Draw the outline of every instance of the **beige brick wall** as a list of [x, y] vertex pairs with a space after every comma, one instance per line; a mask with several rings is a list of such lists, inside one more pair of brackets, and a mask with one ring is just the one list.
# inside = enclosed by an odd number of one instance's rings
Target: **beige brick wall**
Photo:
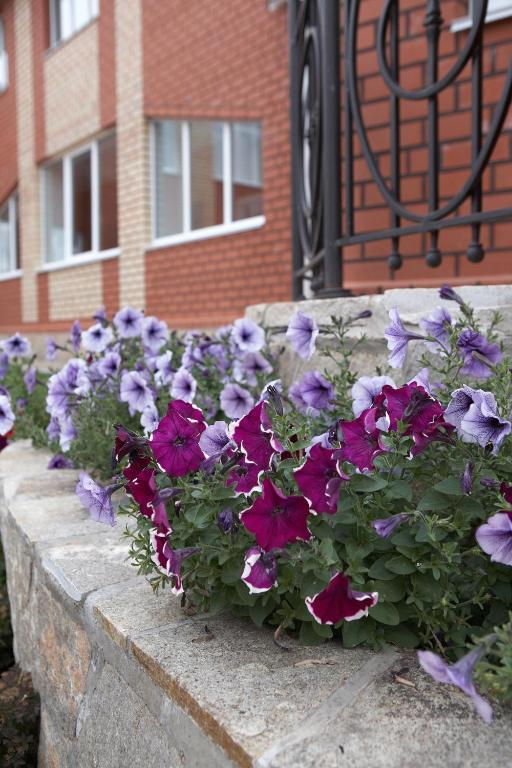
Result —
[[51, 155], [59, 153], [99, 131], [100, 125], [99, 49], [98, 22], [94, 21], [72, 38], [47, 54], [44, 65], [46, 154]]
[[118, 177], [119, 240], [121, 255], [119, 263], [120, 303], [144, 307], [145, 299], [144, 248], [150, 238], [150, 206], [148, 128], [144, 116], [142, 46], [142, 0], [115, 0], [116, 60]]
[[100, 262], [69, 268], [49, 273], [49, 308], [50, 320], [60, 320], [78, 317], [92, 317], [93, 313], [103, 304], [102, 283], [102, 266]]
[[38, 321], [36, 269], [40, 266], [41, 255], [40, 238], [40, 214], [39, 175], [35, 160], [35, 132], [33, 90], [33, 61], [31, 19], [31, 8], [32, 4], [30, 0], [17, 0], [15, 7], [16, 84], [17, 137], [18, 143], [18, 183], [20, 207], [20, 232], [23, 275], [22, 284], [22, 321], [27, 322]]

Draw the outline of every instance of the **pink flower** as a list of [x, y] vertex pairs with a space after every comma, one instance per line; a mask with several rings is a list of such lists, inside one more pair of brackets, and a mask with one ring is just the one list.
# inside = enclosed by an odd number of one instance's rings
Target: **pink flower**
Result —
[[342, 620], [351, 621], [368, 615], [368, 610], [378, 602], [378, 592], [364, 593], [351, 590], [349, 579], [342, 572], [337, 572], [331, 579], [326, 588], [312, 597], [307, 597], [305, 601], [307, 608], [316, 621], [321, 624], [335, 624]]
[[257, 490], [261, 490], [261, 483], [260, 481], [263, 470], [255, 463], [246, 461], [245, 458], [241, 458], [239, 462], [230, 470], [226, 480], [226, 485], [234, 485], [237, 495], [241, 494], [248, 495]]
[[150, 535], [150, 540], [153, 551], [152, 560], [162, 572], [172, 580], [171, 592], [175, 595], [179, 595], [183, 593], [181, 573], [181, 568], [183, 560], [199, 552], [200, 547], [189, 547], [181, 549], [173, 550], [169, 544], [169, 531], [161, 528], [154, 528]]
[[250, 593], [253, 594], [265, 592], [277, 585], [277, 563], [275, 557], [272, 553], [265, 553], [260, 547], [252, 547], [245, 553], [245, 564], [241, 579], [249, 588]]
[[306, 461], [294, 473], [295, 480], [299, 488], [315, 512], [320, 513], [335, 514], [337, 510], [337, 502], [342, 479], [337, 470], [337, 464], [332, 450], [324, 448], [319, 442], [312, 446]]
[[361, 471], [375, 468], [373, 462], [376, 457], [384, 452], [379, 443], [380, 431], [376, 428], [367, 429], [366, 417], [369, 411], [363, 411], [359, 417], [351, 421], [341, 421], [339, 424], [343, 437], [343, 444], [340, 450], [335, 453], [336, 458], [349, 462], [355, 466]]
[[308, 540], [312, 537], [307, 525], [307, 521], [310, 511], [307, 501], [301, 496], [286, 496], [266, 477], [263, 482], [263, 494], [255, 500], [252, 506], [240, 513], [240, 519], [246, 529], [254, 533], [258, 545], [265, 551], [283, 547], [287, 544], [299, 540]]
[[268, 469], [274, 453], [282, 451], [282, 447], [273, 435], [271, 424], [267, 414], [265, 402], [261, 401], [245, 416], [232, 427], [232, 437], [235, 443], [246, 456], [248, 461], [254, 462], [261, 469]]
[[180, 477], [197, 470], [205, 457], [199, 445], [199, 439], [206, 426], [202, 418], [202, 412], [190, 405], [181, 401], [175, 401], [169, 404], [167, 415], [160, 422], [157, 428], [151, 435], [150, 443], [152, 451], [160, 467], [171, 477]]

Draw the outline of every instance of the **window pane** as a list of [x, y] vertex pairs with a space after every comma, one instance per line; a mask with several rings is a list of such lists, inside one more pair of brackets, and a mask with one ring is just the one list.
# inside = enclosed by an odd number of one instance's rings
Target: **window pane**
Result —
[[10, 237], [9, 214], [9, 207], [7, 202], [0, 209], [0, 272], [6, 272], [10, 271]]
[[[222, 124], [200, 121], [191, 123], [191, 223], [192, 229], [197, 229], [223, 223], [223, 195], [222, 172]], [[217, 137], [220, 129], [220, 158], [219, 155], [219, 142]], [[219, 165], [221, 170], [219, 175]]]
[[45, 252], [47, 261], [58, 261], [64, 259], [64, 229], [63, 206], [63, 167], [62, 160], [47, 167], [44, 172], [45, 235]]
[[72, 4], [72, 0], [59, 0], [57, 8], [58, 24], [57, 22], [58, 32], [58, 40], [64, 39], [70, 36], [73, 32]]
[[91, 228], [91, 155], [89, 151], [72, 159], [72, 215], [73, 225], [72, 250], [73, 254], [77, 254], [91, 251], [92, 247]]
[[3, 20], [4, 19], [0, 18], [0, 91], [5, 90], [8, 85], [8, 58], [5, 41], [5, 34]]
[[118, 243], [117, 216], [117, 185], [116, 162], [116, 138], [114, 134], [100, 141], [98, 146], [99, 164], [99, 186], [100, 250], [104, 250], [117, 247]]
[[83, 26], [88, 23], [91, 17], [90, 6], [89, 0], [72, 0], [73, 4], [73, 27], [75, 32]]
[[256, 123], [233, 123], [232, 128], [232, 166], [233, 188], [233, 220], [238, 220], [258, 215], [263, 212], [261, 161], [261, 126]]
[[155, 172], [156, 230], [156, 236], [160, 237], [183, 232], [182, 184], [182, 158], [181, 135], [181, 123], [174, 121], [160, 121], [155, 124]]

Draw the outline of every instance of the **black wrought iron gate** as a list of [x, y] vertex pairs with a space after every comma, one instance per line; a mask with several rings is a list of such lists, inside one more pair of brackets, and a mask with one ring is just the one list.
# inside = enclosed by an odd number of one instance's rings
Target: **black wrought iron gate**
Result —
[[[399, 0], [383, 0], [377, 32], [376, 51], [380, 74], [389, 92], [389, 137], [390, 175], [385, 178], [368, 139], [358, 87], [358, 34], [360, 9], [366, 0], [289, 0], [291, 145], [292, 149], [293, 261], [293, 298], [304, 296], [304, 285], [310, 285], [307, 293], [319, 297], [343, 295], [343, 250], [345, 246], [380, 240], [389, 241], [388, 264], [393, 271], [401, 267], [400, 238], [414, 233], [428, 233], [429, 243], [425, 257], [428, 266], [437, 267], [443, 258], [438, 245], [439, 231], [445, 228], [466, 225], [470, 231], [466, 255], [471, 262], [479, 262], [485, 257], [480, 238], [480, 225], [512, 218], [512, 208], [482, 211], [482, 176], [503, 126], [512, 97], [512, 62], [505, 78], [502, 92], [484, 140], [482, 133], [482, 70], [483, 32], [488, 0], [472, 0], [472, 24], [463, 47], [447, 72], [439, 77], [438, 50], [442, 21], [440, 0], [427, 0], [424, 23], [427, 44], [426, 83], [414, 91], [400, 86]], [[439, 106], [439, 95], [455, 82], [466, 65], [471, 66], [471, 165], [465, 182], [451, 199], [440, 203]], [[428, 209], [424, 214], [412, 210], [401, 199], [400, 156], [400, 101], [427, 101], [426, 144], [428, 151]], [[358, 232], [354, 225], [354, 140], [356, 136], [372, 178], [389, 209], [389, 227], [380, 231]], [[470, 199], [470, 212], [460, 215], [461, 204]], [[340, 63], [341, 39], [344, 52]], [[341, 196], [342, 180], [344, 190], [342, 207]]]

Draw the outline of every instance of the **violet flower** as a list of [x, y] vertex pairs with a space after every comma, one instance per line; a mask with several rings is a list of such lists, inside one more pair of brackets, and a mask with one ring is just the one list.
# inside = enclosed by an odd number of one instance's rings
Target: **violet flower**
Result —
[[3, 380], [9, 369], [9, 357], [5, 352], [0, 355], [0, 380]]
[[483, 399], [490, 397], [489, 406], [495, 403], [494, 396], [490, 393], [480, 390], [475, 390], [465, 384], [463, 387], [453, 391], [451, 395], [451, 399], [445, 411], [444, 416], [445, 421], [460, 430], [462, 421], [467, 414], [472, 403], [479, 403]]
[[391, 323], [386, 327], [384, 335], [387, 340], [387, 346], [391, 353], [388, 359], [389, 364], [394, 368], [399, 368], [403, 367], [407, 353], [409, 340], [421, 340], [426, 337], [406, 330], [400, 318], [399, 313], [397, 308], [392, 308], [389, 313]]
[[168, 350], [166, 352], [156, 358], [155, 365], [155, 381], [158, 386], [166, 386], [170, 384], [174, 371], [172, 364], [172, 359], [173, 355], [172, 351]]
[[229, 447], [231, 442], [227, 431], [227, 424], [222, 421], [216, 421], [213, 425], [209, 426], [203, 431], [199, 440], [199, 445], [206, 457], [220, 457]]
[[272, 373], [272, 366], [260, 352], [247, 352], [242, 359], [235, 360], [233, 368], [234, 377], [238, 381], [245, 381], [252, 386], [257, 385], [257, 375]]
[[254, 534], [258, 545], [265, 551], [283, 547], [287, 544], [300, 540], [307, 541], [312, 537], [307, 525], [307, 521], [310, 511], [307, 501], [301, 496], [286, 496], [275, 486], [269, 478], [264, 478], [262, 495], [258, 497], [250, 507], [240, 513], [239, 517], [245, 528]]
[[107, 317], [106, 312], [104, 307], [103, 306], [96, 310], [92, 317], [98, 322], [102, 322], [103, 323], [107, 321]]
[[0, 395], [0, 435], [6, 435], [13, 427], [15, 420], [14, 412], [13, 412], [9, 398], [4, 395]]
[[72, 442], [77, 438], [77, 433], [72, 418], [68, 415], [66, 416], [58, 417], [60, 426], [59, 443], [62, 451], [66, 452], [70, 449]]
[[314, 596], [306, 598], [305, 603], [309, 612], [318, 623], [330, 625], [336, 624], [342, 620], [349, 621], [355, 620], [368, 615], [368, 610], [378, 602], [378, 592], [365, 593], [352, 590], [348, 577], [338, 571], [332, 577], [325, 588]]
[[143, 428], [146, 435], [150, 435], [157, 428], [159, 421], [159, 416], [158, 411], [154, 402], [152, 402], [147, 404], [144, 408], [141, 413], [140, 423]]
[[277, 585], [277, 562], [275, 556], [271, 553], [265, 553], [260, 547], [254, 546], [249, 549], [245, 554], [244, 559], [244, 569], [241, 575], [241, 580], [248, 586], [250, 594], [258, 594], [268, 591]]
[[442, 348], [449, 349], [449, 342], [450, 338], [449, 329], [453, 322], [451, 315], [445, 308], [437, 308], [432, 314], [432, 316], [420, 320], [420, 325], [426, 335], [433, 337]]
[[116, 327], [119, 337], [126, 339], [137, 337], [141, 335], [143, 319], [143, 313], [130, 307], [125, 307], [117, 312], [113, 319], [114, 326]]
[[230, 383], [224, 387], [220, 394], [220, 404], [222, 409], [228, 418], [233, 419], [240, 419], [250, 411], [254, 404], [254, 400], [250, 392], [239, 385], [235, 383]]
[[221, 531], [225, 533], [229, 533], [233, 527], [234, 518], [233, 511], [230, 507], [226, 507], [226, 508], [220, 511], [217, 517], [217, 524]]
[[89, 512], [93, 520], [114, 526], [116, 522], [111, 496], [120, 486], [119, 484], [111, 485], [105, 488], [100, 486], [85, 472], [81, 472], [79, 478], [76, 488], [76, 492], [82, 504]]
[[197, 384], [196, 380], [192, 375], [185, 367], [181, 367], [175, 374], [172, 382], [171, 391], [171, 396], [176, 399], [181, 400], [185, 402], [192, 403], [196, 394]]
[[132, 416], [137, 412], [142, 413], [145, 407], [153, 402], [153, 397], [151, 392], [144, 377], [136, 371], [124, 371], [121, 377], [120, 390], [119, 398], [121, 402], [127, 402], [129, 411]]
[[4, 352], [9, 358], [14, 357], [25, 357], [30, 356], [32, 351], [30, 342], [18, 332], [11, 337], [1, 342], [1, 345]]
[[490, 556], [491, 561], [505, 565], [512, 566], [512, 511], [503, 510], [491, 516], [486, 523], [480, 526], [476, 532], [476, 540], [483, 551]]
[[35, 368], [29, 367], [26, 372], [23, 378], [24, 383], [26, 388], [29, 395], [33, 394], [36, 386], [37, 380], [37, 373]]
[[51, 442], [59, 441], [58, 440], [60, 436], [60, 426], [58, 418], [55, 416], [51, 416], [49, 423], [46, 429], [47, 434], [50, 441]]
[[264, 471], [259, 465], [253, 462], [247, 461], [242, 457], [229, 472], [226, 479], [226, 486], [234, 485], [235, 496], [243, 495], [248, 496], [257, 491], [261, 492], [261, 481]]
[[432, 678], [438, 682], [454, 685], [469, 696], [477, 712], [486, 724], [490, 724], [493, 715], [491, 705], [477, 693], [473, 680], [474, 667], [485, 651], [485, 645], [480, 645], [460, 659], [452, 666], [431, 651], [418, 651], [417, 654], [420, 665]]
[[512, 425], [510, 421], [502, 418], [498, 414], [496, 402], [493, 393], [484, 393], [486, 397], [481, 397], [470, 405], [466, 415], [462, 418], [460, 428], [464, 436], [484, 448], [490, 443], [493, 447], [493, 454], [497, 453], [503, 441], [512, 431]]
[[144, 346], [152, 352], [156, 354], [168, 340], [169, 336], [169, 332], [167, 324], [155, 317], [145, 317], [142, 323], [142, 330], [141, 335]]
[[100, 323], [97, 323], [82, 333], [82, 345], [87, 352], [94, 354], [101, 354], [109, 345], [113, 340], [113, 332], [111, 328], [104, 326]]
[[286, 333], [286, 337], [290, 342], [295, 352], [304, 359], [310, 359], [315, 350], [316, 340], [319, 333], [319, 328], [314, 318], [299, 310], [291, 317]]
[[387, 376], [376, 376], [372, 377], [366, 376], [361, 376], [353, 386], [351, 392], [353, 400], [352, 407], [354, 416], [358, 417], [365, 409], [371, 408], [374, 404], [375, 397], [380, 394], [384, 385], [388, 385], [392, 387], [396, 387], [395, 381]]
[[181, 414], [177, 410], [169, 409], [167, 414], [160, 422], [157, 428], [152, 434], [150, 440], [151, 449], [155, 458], [162, 470], [172, 477], [180, 477], [197, 470], [205, 457], [199, 445], [200, 434], [206, 429], [203, 421], [193, 420]]
[[249, 352], [256, 352], [262, 349], [265, 344], [265, 335], [263, 329], [251, 320], [247, 318], [240, 318], [233, 323], [233, 327], [231, 337], [236, 344], [239, 350]]
[[493, 374], [492, 367], [502, 361], [503, 356], [498, 346], [490, 343], [487, 339], [477, 332], [470, 329], [465, 329], [460, 335], [457, 342], [457, 347], [464, 362], [461, 373], [477, 378], [488, 378]]
[[334, 408], [334, 392], [333, 387], [318, 371], [310, 371], [305, 373], [300, 381], [290, 389], [289, 393], [294, 403], [301, 402], [305, 403], [307, 414], [315, 415], [322, 410]]
[[456, 293], [450, 285], [445, 283], [441, 287], [439, 290], [439, 294], [440, 298], [447, 300], [456, 302], [461, 307], [465, 306], [465, 303], [460, 295]]
[[[337, 470], [337, 463], [333, 456], [333, 449], [327, 449], [317, 442], [310, 450], [308, 456], [303, 464], [298, 469], [294, 470], [294, 478], [300, 490], [310, 505], [312, 510], [318, 513], [336, 514], [337, 509], [337, 502], [342, 479]], [[333, 493], [333, 480], [337, 481], [337, 492]]]
[[378, 536], [385, 539], [390, 537], [399, 525], [411, 516], [407, 513], [399, 513], [386, 518], [374, 520], [371, 524]]
[[75, 463], [61, 454], [54, 454], [49, 461], [47, 467], [48, 470], [57, 469], [71, 469], [75, 468]]
[[468, 461], [465, 466], [463, 474], [461, 478], [461, 487], [465, 495], [470, 495], [472, 491], [473, 479], [473, 475], [475, 467], [474, 462]]
[[82, 337], [82, 328], [80, 322], [77, 320], [75, 320], [72, 325], [70, 331], [70, 340], [72, 349], [75, 354], [79, 351], [81, 343]]
[[58, 349], [60, 348], [53, 339], [50, 338], [46, 340], [46, 357], [48, 361], [54, 361], [56, 357]]
[[151, 545], [154, 551], [152, 558], [154, 562], [160, 570], [172, 580], [171, 590], [172, 594], [178, 596], [182, 594], [183, 590], [181, 573], [182, 561], [201, 551], [200, 547], [190, 547], [174, 550], [170, 546], [168, 540], [169, 532], [154, 528], [150, 535]]
[[97, 369], [100, 375], [105, 378], [113, 378], [117, 376], [121, 367], [121, 357], [116, 351], [108, 351], [98, 362]]

